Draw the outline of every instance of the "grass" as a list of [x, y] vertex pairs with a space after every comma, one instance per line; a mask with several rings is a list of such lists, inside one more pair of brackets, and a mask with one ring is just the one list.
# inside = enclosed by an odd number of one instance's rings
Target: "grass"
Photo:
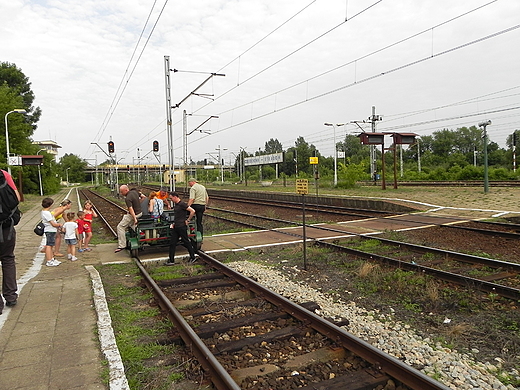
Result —
[[171, 389], [172, 383], [177, 382], [183, 379], [183, 363], [171, 358], [178, 353], [178, 347], [174, 345], [162, 345], [157, 341], [170, 331], [172, 325], [166, 318], [162, 316], [158, 308], [149, 306], [153, 296], [140, 285], [138, 271], [134, 264], [101, 265], [100, 270], [105, 288], [117, 344], [122, 358], [130, 388], [134, 390], [164, 390]]

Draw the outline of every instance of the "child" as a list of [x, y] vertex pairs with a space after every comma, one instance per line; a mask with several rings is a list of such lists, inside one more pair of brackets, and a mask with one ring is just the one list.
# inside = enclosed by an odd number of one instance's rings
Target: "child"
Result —
[[75, 256], [75, 252], [77, 241], [77, 237], [79, 236], [78, 231], [78, 224], [74, 221], [75, 213], [70, 212], [65, 215], [66, 221], [63, 226], [65, 233], [64, 239], [68, 247], [67, 254], [68, 259], [72, 261], [76, 261], [77, 257]]
[[[66, 211], [70, 210], [72, 203], [69, 199], [64, 199], [57, 208], [51, 211], [55, 218], [56, 222], [63, 224], [65, 220], [63, 217]], [[57, 230], [55, 243], [54, 250], [54, 257], [63, 257], [64, 255], [59, 252], [60, 250], [62, 240], [64, 236], [64, 232], [60, 229]], [[62, 220], [64, 221], [59, 221]]]
[[84, 251], [91, 251], [89, 244], [93, 234], [92, 231], [92, 222], [93, 218], [97, 218], [97, 215], [95, 211], [91, 202], [87, 200], [84, 205], [84, 221], [89, 224], [89, 229], [88, 233], [85, 229], [84, 247]]
[[45, 226], [44, 233], [46, 237], [45, 250], [45, 258], [47, 266], [57, 266], [61, 264], [61, 262], [54, 259], [53, 254], [54, 247], [56, 238], [56, 234], [58, 230], [62, 225], [56, 222], [54, 215], [51, 213], [50, 208], [55, 201], [51, 198], [44, 198], [42, 201], [42, 205], [41, 218]]
[[[79, 219], [75, 220], [78, 225], [78, 235], [85, 233], [86, 237], [90, 232], [91, 234], [91, 226], [88, 221], [85, 220], [85, 213], [82, 211], [78, 211], [77, 215]], [[79, 242], [79, 247], [78, 252], [82, 253], [86, 250], [83, 246], [83, 241], [80, 237]]]

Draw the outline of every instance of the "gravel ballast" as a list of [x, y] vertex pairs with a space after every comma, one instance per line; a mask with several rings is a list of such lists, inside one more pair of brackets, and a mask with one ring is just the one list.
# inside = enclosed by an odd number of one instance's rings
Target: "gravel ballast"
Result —
[[517, 369], [504, 373], [501, 366], [501, 358], [496, 358], [494, 362], [479, 362], [467, 354], [462, 354], [438, 344], [434, 344], [432, 340], [419, 336], [410, 325], [404, 324], [394, 320], [392, 315], [366, 310], [353, 302], [346, 302], [332, 298], [304, 284], [291, 281], [276, 270], [258, 264], [245, 261], [241, 261], [227, 264], [232, 268], [253, 279], [281, 295], [298, 303], [313, 301], [320, 305], [321, 309], [318, 314], [324, 317], [337, 319], [344, 318], [349, 320], [349, 324], [345, 329], [352, 334], [370, 343], [376, 347], [418, 369], [430, 376], [440, 381], [452, 389], [492, 390], [519, 390], [520, 388], [509, 385], [504, 385], [496, 376], [501, 375], [518, 379], [520, 375]]

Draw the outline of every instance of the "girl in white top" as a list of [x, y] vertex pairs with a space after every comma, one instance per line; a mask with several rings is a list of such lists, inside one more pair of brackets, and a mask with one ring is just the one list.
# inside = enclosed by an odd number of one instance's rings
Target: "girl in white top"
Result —
[[45, 226], [44, 233], [46, 237], [45, 252], [45, 258], [47, 266], [58, 266], [61, 262], [54, 259], [53, 255], [53, 251], [55, 244], [57, 231], [62, 225], [56, 222], [54, 215], [51, 213], [50, 208], [55, 201], [51, 198], [45, 198], [42, 200], [42, 204], [41, 219]]
[[78, 241], [77, 237], [79, 236], [78, 231], [78, 224], [74, 221], [75, 217], [75, 212], [70, 212], [65, 215], [65, 220], [68, 221], [64, 223], [63, 228], [65, 230], [65, 234], [64, 238], [66, 243], [68, 247], [67, 251], [67, 255], [68, 259], [72, 261], [76, 261], [77, 257], [75, 256], [76, 246]]

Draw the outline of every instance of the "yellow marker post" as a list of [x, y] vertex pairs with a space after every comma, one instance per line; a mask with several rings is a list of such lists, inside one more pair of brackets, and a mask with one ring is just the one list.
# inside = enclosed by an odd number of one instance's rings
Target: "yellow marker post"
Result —
[[305, 195], [309, 194], [308, 187], [308, 179], [296, 179], [296, 192], [302, 195], [302, 213], [303, 235], [303, 248], [304, 266], [304, 270], [307, 270], [306, 246], [306, 232], [305, 209]]

